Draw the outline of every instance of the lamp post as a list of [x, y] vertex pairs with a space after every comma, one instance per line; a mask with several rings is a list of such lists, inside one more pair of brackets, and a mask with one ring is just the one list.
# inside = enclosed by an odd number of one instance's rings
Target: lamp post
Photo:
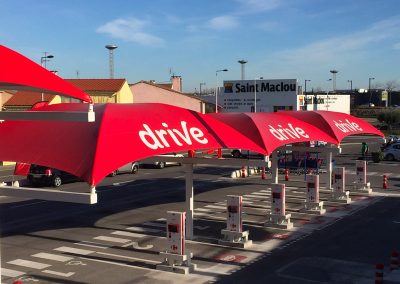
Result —
[[333, 91], [334, 93], [336, 90], [336, 74], [340, 71], [334, 70], [330, 70], [330, 73], [332, 73]]
[[371, 90], [371, 80], [373, 80], [376, 78], [370, 77], [369, 80], [369, 84], [368, 91], [370, 95], [369, 98], [369, 106], [371, 106], [372, 93]]
[[241, 80], [245, 80], [245, 64], [249, 61], [247, 61], [243, 59], [242, 60], [238, 60], [238, 63], [242, 64], [241, 65]]
[[117, 47], [117, 45], [111, 44], [107, 45], [104, 47], [109, 50], [109, 75], [110, 79], [113, 79], [114, 77], [114, 54], [113, 56], [114, 51]]
[[305, 81], [305, 90], [304, 88], [305, 100], [304, 104], [305, 106], [305, 110], [307, 110], [307, 82], [308, 82], [312, 81], [307, 79]]
[[[47, 53], [49, 52], [44, 52], [44, 56], [41, 57], [41, 66], [45, 68], [47, 67], [47, 61], [51, 61], [49, 60], [55, 57], [54, 56], [50, 54]], [[41, 100], [43, 103], [44, 99], [44, 94], [42, 91], [41, 96]]]
[[206, 85], [206, 83], [200, 83], [199, 93], [201, 97], [202, 94], [202, 85]]
[[350, 90], [352, 93], [352, 80], [348, 80], [346, 81], [350, 83]]
[[221, 69], [216, 71], [216, 80], [215, 95], [215, 111], [217, 114], [218, 110], [218, 92], [217, 87], [218, 89], [218, 83], [217, 76], [219, 72], [226, 72], [229, 70], [227, 69]]
[[257, 98], [257, 80], [261, 80], [264, 78], [262, 77], [258, 77], [254, 79], [254, 112], [258, 112], [256, 110], [257, 102], [256, 104]]

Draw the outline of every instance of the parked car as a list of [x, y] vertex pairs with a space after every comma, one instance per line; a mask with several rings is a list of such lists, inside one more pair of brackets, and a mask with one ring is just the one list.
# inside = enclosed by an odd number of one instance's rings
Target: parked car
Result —
[[[142, 165], [149, 166], [154, 166], [160, 169], [162, 169], [166, 166], [172, 165], [176, 165], [180, 166], [182, 164], [178, 161], [174, 162], [156, 161], [153, 163], [149, 163], [143, 162], [139, 163]], [[181, 158], [185, 157], [181, 154], [172, 153], [170, 154], [164, 154], [159, 156], [172, 157], [177, 157]]]
[[384, 159], [387, 160], [391, 161], [396, 160], [400, 160], [400, 142], [395, 143], [391, 144], [385, 148], [383, 152], [384, 154]]
[[79, 181], [80, 179], [76, 176], [66, 172], [56, 169], [44, 166], [32, 164], [28, 173], [27, 178], [30, 184], [34, 186], [41, 186], [46, 185], [56, 187], [58, 187], [65, 183]]
[[242, 157], [248, 158], [246, 157], [260, 159], [264, 157], [265, 156], [257, 152], [245, 150], [243, 149], [233, 149], [231, 152], [232, 157], [235, 158], [244, 158]]
[[135, 161], [133, 162], [131, 162], [115, 170], [108, 175], [109, 176], [115, 176], [120, 173], [128, 173], [135, 174], [138, 172], [139, 168], [139, 163]]

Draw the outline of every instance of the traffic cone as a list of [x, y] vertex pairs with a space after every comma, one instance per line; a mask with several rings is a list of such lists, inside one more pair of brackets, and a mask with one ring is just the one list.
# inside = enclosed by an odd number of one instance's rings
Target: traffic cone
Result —
[[383, 175], [383, 189], [387, 189], [388, 187], [388, 180], [387, 175]]
[[265, 167], [262, 167], [261, 170], [261, 177], [262, 179], [266, 179]]
[[289, 181], [289, 173], [288, 169], [285, 169], [285, 181]]
[[188, 157], [190, 158], [194, 158], [195, 156], [195, 151], [193, 150], [188, 150]]
[[245, 166], [242, 166], [241, 171], [241, 177], [244, 178], [246, 177], [246, 170]]
[[399, 255], [397, 251], [392, 251], [391, 255], [390, 264], [390, 271], [391, 271], [395, 270], [399, 268]]
[[14, 281], [13, 284], [24, 284], [20, 281]]
[[375, 284], [383, 284], [384, 269], [384, 265], [380, 263], [381, 264], [376, 264], [375, 279]]
[[222, 158], [222, 148], [218, 148], [217, 150], [217, 154], [218, 158]]

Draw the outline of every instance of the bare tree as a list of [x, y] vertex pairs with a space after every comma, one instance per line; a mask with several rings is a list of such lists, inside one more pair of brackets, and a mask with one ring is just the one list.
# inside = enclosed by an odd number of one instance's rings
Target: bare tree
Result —
[[391, 93], [394, 89], [395, 90], [399, 88], [399, 82], [398, 84], [397, 80], [390, 80], [385, 83], [385, 87], [388, 93], [388, 104], [390, 107], [391, 103]]

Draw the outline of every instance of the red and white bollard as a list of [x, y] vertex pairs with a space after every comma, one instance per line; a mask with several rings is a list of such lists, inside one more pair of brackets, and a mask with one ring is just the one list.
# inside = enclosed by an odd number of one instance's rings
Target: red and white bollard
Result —
[[244, 178], [246, 177], [246, 167], [244, 166], [242, 166], [241, 171], [241, 177]]
[[188, 157], [190, 158], [194, 158], [195, 156], [195, 151], [193, 150], [188, 150]]
[[262, 179], [266, 179], [265, 167], [262, 167], [261, 170], [261, 177]]
[[218, 158], [222, 158], [222, 148], [218, 148], [217, 150], [217, 154]]
[[390, 271], [391, 271], [395, 270], [399, 268], [399, 253], [397, 251], [393, 251], [391, 254], [390, 265]]
[[388, 179], [387, 175], [383, 175], [383, 189], [387, 189], [388, 187]]
[[381, 264], [376, 264], [375, 280], [375, 284], [383, 284], [384, 269], [384, 265], [380, 263]]
[[285, 169], [285, 181], [289, 181], [289, 173], [288, 169]]

